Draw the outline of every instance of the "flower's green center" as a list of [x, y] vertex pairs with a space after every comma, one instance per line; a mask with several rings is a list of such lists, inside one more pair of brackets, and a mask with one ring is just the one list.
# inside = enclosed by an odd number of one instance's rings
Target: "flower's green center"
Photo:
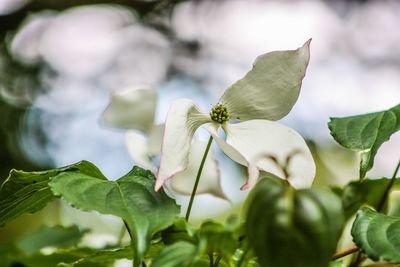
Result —
[[221, 124], [229, 120], [230, 115], [227, 109], [222, 103], [217, 103], [212, 109], [210, 113], [210, 116], [212, 120], [216, 122]]

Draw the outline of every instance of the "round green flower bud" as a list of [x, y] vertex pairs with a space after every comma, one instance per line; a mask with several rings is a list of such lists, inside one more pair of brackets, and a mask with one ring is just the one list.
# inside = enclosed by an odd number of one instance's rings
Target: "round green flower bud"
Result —
[[229, 120], [229, 113], [227, 109], [222, 103], [219, 103], [213, 107], [210, 113], [210, 116], [212, 120], [216, 122], [221, 124], [224, 123]]

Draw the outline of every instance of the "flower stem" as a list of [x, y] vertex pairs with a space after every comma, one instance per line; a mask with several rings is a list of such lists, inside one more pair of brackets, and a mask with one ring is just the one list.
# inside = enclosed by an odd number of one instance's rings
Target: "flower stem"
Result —
[[188, 208], [186, 212], [185, 218], [187, 222], [189, 220], [190, 214], [192, 207], [194, 199], [197, 189], [200, 179], [200, 178], [205, 162], [207, 156], [213, 140], [213, 138], [214, 137], [210, 136], [202, 159], [198, 170], [195, 182], [190, 198]]
[[379, 212], [383, 209], [385, 205], [391, 189], [395, 182], [397, 174], [399, 170], [400, 166], [400, 160], [399, 160], [395, 170], [391, 178], [390, 182], [387, 187], [382, 196], [381, 201], [380, 201], [378, 206], [377, 207], [377, 211]]

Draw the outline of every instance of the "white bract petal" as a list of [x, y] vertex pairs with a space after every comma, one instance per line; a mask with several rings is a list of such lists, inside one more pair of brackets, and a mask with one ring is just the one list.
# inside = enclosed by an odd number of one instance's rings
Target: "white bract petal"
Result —
[[[276, 122], [264, 120], [251, 120], [235, 124], [225, 124], [223, 127], [227, 135], [226, 144], [233, 148], [227, 151], [225, 147], [221, 147], [228, 156], [239, 163], [244, 163], [236, 160], [238, 151], [248, 163], [249, 169], [249, 176], [248, 180], [242, 188], [244, 191], [254, 185], [258, 177], [258, 170], [263, 170], [285, 179], [286, 174], [281, 167], [287, 165], [288, 181], [296, 188], [306, 188], [311, 186], [315, 175], [315, 164], [311, 153], [305, 141], [297, 132], [290, 128]], [[232, 149], [237, 153], [231, 154]]]
[[126, 89], [115, 92], [111, 97], [111, 102], [104, 112], [102, 118], [105, 123], [110, 126], [120, 128], [135, 129], [147, 132], [150, 130], [153, 125], [156, 103], [157, 100], [156, 93], [151, 87], [140, 86], [142, 87], [130, 87]]
[[148, 154], [147, 147], [147, 141], [145, 136], [144, 135], [134, 131], [128, 131], [125, 136], [126, 144], [128, 152], [135, 164], [139, 166], [149, 170], [154, 171], [154, 167], [151, 160]]
[[257, 119], [278, 120], [288, 114], [297, 100], [309, 60], [310, 55], [309, 50], [311, 39], [302, 46], [296, 50], [270, 52], [258, 57], [253, 65], [253, 69], [248, 72], [245, 77], [238, 81], [225, 91], [220, 101], [225, 105], [230, 114], [231, 119], [243, 120]]
[[[207, 143], [195, 140], [192, 143], [189, 155], [189, 162], [186, 170], [175, 175], [173, 179], [171, 179], [170, 185], [172, 190], [178, 193], [185, 195], [191, 195], [195, 181], [196, 175], [205, 150]], [[202, 174], [198, 186], [197, 190], [197, 194], [203, 194], [208, 193], [220, 198], [227, 199], [221, 188], [219, 171], [218, 164], [211, 150], [206, 159]]]
[[182, 171], [186, 169], [188, 164], [188, 157], [192, 139], [195, 131], [203, 124], [211, 121], [209, 115], [201, 112], [199, 108], [192, 100], [186, 99], [179, 99], [173, 103], [167, 115], [162, 146], [160, 166], [157, 176], [155, 187], [156, 191], [163, 185], [164, 181]]

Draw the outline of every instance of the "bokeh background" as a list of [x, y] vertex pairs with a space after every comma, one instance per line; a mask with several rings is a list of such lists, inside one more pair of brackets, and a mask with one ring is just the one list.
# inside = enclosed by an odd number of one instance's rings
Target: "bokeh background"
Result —
[[[85, 159], [93, 162], [108, 176], [114, 179], [127, 172], [134, 164], [125, 147], [125, 131], [106, 127], [100, 123], [100, 117], [110, 100], [110, 93], [136, 84], [149, 84], [158, 91], [157, 123], [161, 123], [165, 118], [166, 111], [174, 99], [185, 97], [194, 99], [207, 109], [217, 102], [223, 91], [246, 73], [257, 55], [274, 50], [295, 49], [312, 37], [311, 60], [299, 99], [292, 111], [282, 122], [294, 128], [308, 140], [318, 165], [317, 184], [342, 184], [357, 177], [358, 156], [339, 147], [330, 136], [327, 126], [330, 117], [347, 116], [387, 109], [400, 103], [400, 1], [299, 0], [272, 1], [250, 0], [203, 1], [165, 0], [125, 0], [107, 1], [85, 0], [64, 1], [42, 0], [0, 0], [0, 183], [6, 178], [10, 169], [36, 170], [62, 166]], [[25, 216], [12, 227], [0, 229], [0, 242], [7, 242], [21, 233], [21, 228], [28, 231], [43, 223], [81, 223], [93, 226], [101, 233], [117, 233], [115, 222], [98, 224], [89, 214], [72, 211], [56, 202], [39, 214]], [[236, 167], [220, 153], [219, 158], [222, 171], [222, 183], [232, 203], [203, 196], [199, 198], [197, 218], [217, 216], [240, 204], [245, 196], [237, 187], [244, 177], [238, 177]], [[370, 176], [375, 177], [390, 176], [400, 155], [400, 137], [398, 133], [380, 149]], [[103, 240], [109, 240], [110, 236], [105, 235]]]

